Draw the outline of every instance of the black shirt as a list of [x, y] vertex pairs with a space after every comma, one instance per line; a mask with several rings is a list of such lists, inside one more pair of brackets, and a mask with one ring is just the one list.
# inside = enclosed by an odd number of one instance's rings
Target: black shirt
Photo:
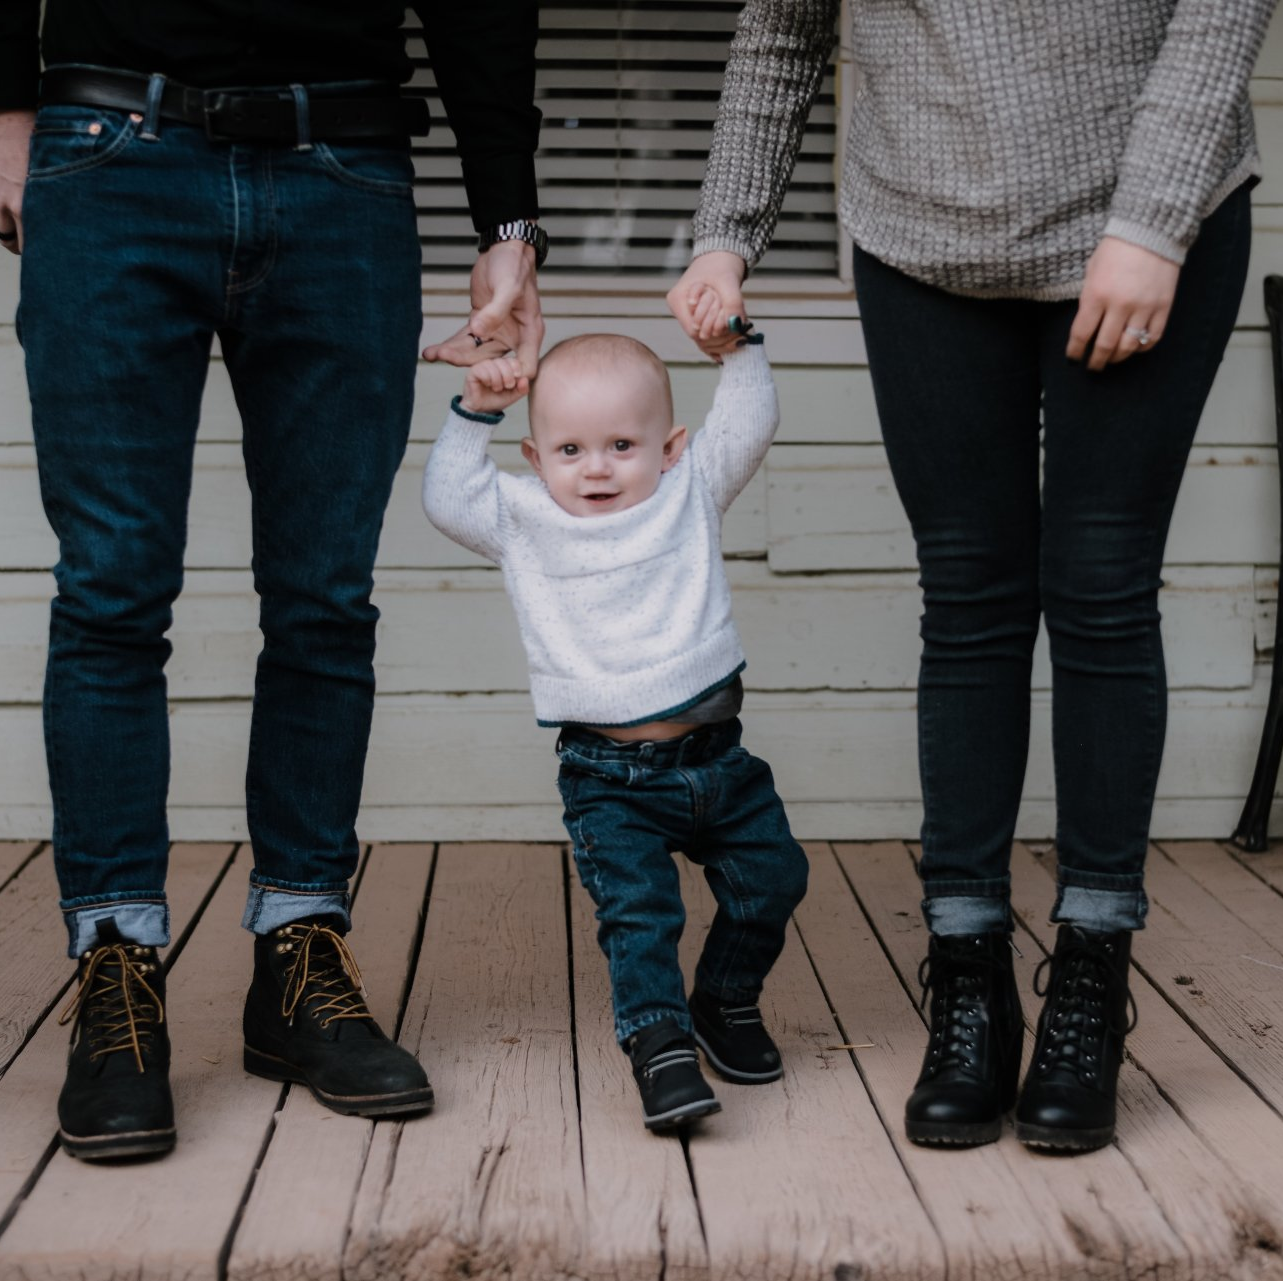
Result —
[[[36, 103], [41, 52], [46, 64], [83, 63], [151, 74], [160, 72], [179, 82], [201, 88], [367, 80], [404, 84], [413, 72], [402, 24], [406, 5], [399, 0], [46, 0], [43, 33], [39, 32], [40, 0], [0, 0], [0, 110], [32, 107]], [[422, 22], [424, 38], [450, 122], [458, 139], [470, 207], [477, 227], [538, 214], [533, 165], [540, 115], [533, 103], [537, 0], [432, 0], [412, 6]]]

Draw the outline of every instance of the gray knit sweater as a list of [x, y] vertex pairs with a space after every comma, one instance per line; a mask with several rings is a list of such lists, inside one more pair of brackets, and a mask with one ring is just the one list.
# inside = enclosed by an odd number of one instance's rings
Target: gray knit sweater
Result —
[[[1260, 171], [1247, 86], [1276, 0], [851, 0], [854, 57], [858, 74], [839, 201], [842, 225], [866, 252], [930, 284], [967, 295], [1062, 299], [1078, 294], [1088, 259], [1104, 233], [1134, 242], [1180, 264], [1205, 217], [1237, 186]], [[695, 225], [695, 254], [725, 248], [755, 264], [770, 242], [809, 110], [833, 45], [838, 0], [747, 0], [731, 48], [715, 134]]]

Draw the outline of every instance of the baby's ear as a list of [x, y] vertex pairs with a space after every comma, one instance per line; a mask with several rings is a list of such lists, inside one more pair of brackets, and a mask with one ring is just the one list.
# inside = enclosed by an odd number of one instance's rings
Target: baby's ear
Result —
[[537, 447], [532, 438], [526, 436], [521, 443], [522, 453], [527, 462], [541, 477], [542, 475], [541, 462]]
[[670, 431], [664, 442], [661, 472], [666, 472], [678, 461], [685, 449], [688, 438], [687, 428], [683, 425], [675, 425]]

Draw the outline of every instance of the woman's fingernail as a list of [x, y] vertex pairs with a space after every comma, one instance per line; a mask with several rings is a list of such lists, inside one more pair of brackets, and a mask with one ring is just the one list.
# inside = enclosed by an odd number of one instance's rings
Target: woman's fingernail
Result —
[[729, 318], [729, 328], [731, 332], [736, 333], [740, 332], [742, 327], [742, 323], [741, 319], [738, 315], [734, 315]]

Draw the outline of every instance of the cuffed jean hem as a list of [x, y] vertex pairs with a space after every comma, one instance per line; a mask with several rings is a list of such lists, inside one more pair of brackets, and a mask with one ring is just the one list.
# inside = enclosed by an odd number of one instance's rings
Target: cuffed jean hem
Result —
[[1143, 929], [1149, 901], [1142, 887], [1109, 889], [1061, 883], [1058, 888], [1057, 898], [1051, 916], [1052, 922], [1071, 924], [1087, 930], [1102, 932], [1131, 931]]
[[655, 1010], [625, 1023], [616, 1022], [616, 1037], [621, 1049], [628, 1053], [627, 1041], [644, 1029], [665, 1019], [672, 1018], [677, 1022], [684, 1032], [689, 1035], [693, 1034], [693, 1027], [688, 1011]]
[[337, 918], [341, 923], [340, 934], [351, 930], [350, 899], [347, 891], [305, 891], [280, 889], [251, 883], [242, 923], [243, 927], [257, 935], [266, 935], [283, 926], [305, 918], [322, 915]]
[[144, 946], [162, 947], [170, 943], [170, 916], [166, 902], [151, 900], [120, 900], [63, 910], [69, 936], [68, 956], [75, 960], [97, 944], [98, 923], [113, 919], [120, 935], [131, 942]]
[[1010, 932], [1012, 925], [1008, 898], [1004, 895], [951, 895], [929, 896], [922, 901], [922, 912], [930, 933], [937, 936], [978, 934], [997, 931]]
[[721, 1004], [758, 1004], [761, 993], [762, 983], [753, 989], [723, 985], [710, 982], [703, 968], [697, 965], [695, 973], [694, 985], [697, 990]]

